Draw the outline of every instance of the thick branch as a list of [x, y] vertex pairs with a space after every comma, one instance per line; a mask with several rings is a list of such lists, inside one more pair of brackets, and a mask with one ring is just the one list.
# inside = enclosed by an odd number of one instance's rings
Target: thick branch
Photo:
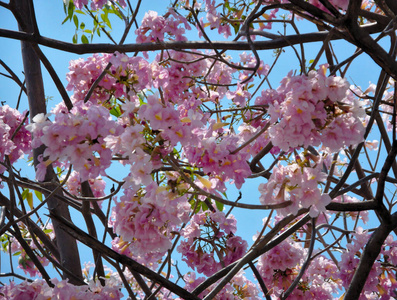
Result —
[[383, 166], [378, 180], [377, 191], [375, 197], [375, 201], [377, 204], [377, 213], [379, 214], [383, 221], [388, 223], [390, 220], [390, 214], [389, 212], [384, 205], [383, 200], [383, 198], [385, 190], [385, 184], [387, 175], [392, 165], [395, 161], [395, 158], [397, 154], [397, 141], [393, 141], [392, 148], [388, 154], [388, 155]]
[[336, 211], [362, 211], [373, 210], [377, 208], [377, 204], [374, 200], [371, 200], [367, 201], [351, 203], [343, 203], [333, 202], [329, 203], [326, 207], [327, 210]]
[[[40, 113], [46, 113], [46, 105], [44, 93], [44, 87], [41, 70], [40, 61], [36, 53], [32, 44], [24, 41], [21, 43], [23, 63], [26, 81], [26, 85], [30, 114], [31, 118]], [[60, 264], [81, 279], [82, 279], [81, 267], [80, 263], [79, 254], [76, 242], [73, 238], [61, 229], [59, 227], [55, 220], [53, 224], [60, 256]], [[16, 0], [11, 3], [13, 3], [13, 14], [21, 16], [24, 23], [23, 26], [24, 30], [31, 32], [31, 36], [37, 36], [33, 29], [37, 27], [32, 16], [33, 11], [31, 5], [32, 3], [27, 0]], [[66, 204], [58, 200], [53, 196], [48, 197], [48, 208], [55, 213], [61, 215], [70, 220], [70, 216], [68, 208]], [[45, 181], [50, 182], [56, 182], [57, 178], [51, 166], [48, 166]], [[45, 147], [42, 146], [33, 150], [34, 165], [37, 166], [38, 162], [38, 157], [43, 154]], [[70, 282], [77, 285], [81, 284], [81, 280], [76, 280], [73, 278], [69, 278]], [[55, 183], [50, 190], [54, 190], [57, 186]], [[68, 277], [67, 274], [63, 274], [65, 279]], [[21, 27], [21, 23], [18, 25]]]
[[365, 284], [372, 267], [382, 248], [384, 242], [387, 237], [390, 233], [397, 225], [397, 214], [395, 213], [392, 217], [392, 222], [388, 224], [382, 223], [374, 232], [371, 236], [363, 252], [358, 266], [356, 270], [351, 283], [346, 293], [344, 300], [349, 300], [358, 299], [360, 295]]
[[[97, 239], [97, 233], [95, 225], [90, 210], [90, 202], [86, 201], [82, 203], [82, 213], [89, 233], [93, 238]], [[103, 286], [105, 285], [104, 277], [105, 277], [104, 267], [100, 253], [95, 249], [93, 249], [93, 255], [95, 263], [95, 269], [98, 275], [100, 281]], [[83, 196], [88, 197], [94, 197], [94, 196], [88, 181], [81, 182], [81, 189]]]
[[[117, 51], [121, 53], [148, 51], [164, 50], [201, 49], [213, 49], [214, 47], [219, 50], [251, 50], [249, 42], [237, 41], [212, 41], [211, 43], [204, 41], [185, 41], [154, 43], [128, 44], [121, 45], [105, 44], [73, 44], [41, 36], [36, 36], [32, 34], [4, 29], [0, 29], [0, 37], [4, 37], [24, 41], [36, 43], [47, 47], [77, 54], [98, 53], [113, 53]], [[318, 32], [296, 35], [283, 36], [269, 41], [253, 41], [252, 44], [256, 50], [276, 49], [286, 47], [297, 44], [323, 41], [329, 35], [327, 30], [322, 32]], [[363, 31], [368, 32], [368, 34], [377, 33], [385, 28], [380, 24], [370, 24], [361, 27]], [[331, 40], [341, 39], [343, 37], [332, 35]]]

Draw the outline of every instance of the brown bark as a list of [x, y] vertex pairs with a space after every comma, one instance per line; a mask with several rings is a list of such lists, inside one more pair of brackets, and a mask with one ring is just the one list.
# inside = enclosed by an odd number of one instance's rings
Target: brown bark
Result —
[[[42, 77], [40, 61], [34, 50], [34, 48], [31, 43], [22, 41], [21, 45], [27, 92], [30, 114], [31, 119], [39, 113], [46, 113], [46, 106], [43, 81]], [[54, 231], [56, 236], [57, 245], [60, 255], [60, 263], [62, 266], [81, 279], [71, 278], [64, 274], [64, 279], [68, 279], [71, 284], [81, 284], [82, 280], [82, 275], [80, 260], [76, 240], [64, 231], [56, 220], [53, 220]], [[9, 3], [13, 9], [13, 13], [19, 15], [19, 22], [20, 29], [28, 33], [35, 33], [36, 26], [32, 17], [34, 13], [31, 0], [16, 0]], [[71, 219], [67, 205], [59, 200], [55, 197], [51, 196], [48, 200], [48, 207], [51, 212], [64, 218], [70, 221]], [[51, 165], [47, 169], [47, 173], [44, 180], [46, 182], [54, 182], [53, 187], [49, 190], [55, 190], [58, 180]], [[38, 163], [38, 157], [43, 154], [45, 148], [41, 147], [33, 150], [34, 162], [35, 168]]]

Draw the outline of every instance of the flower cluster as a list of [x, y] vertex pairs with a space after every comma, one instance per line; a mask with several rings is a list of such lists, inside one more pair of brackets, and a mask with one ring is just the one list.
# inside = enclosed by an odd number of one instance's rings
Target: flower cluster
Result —
[[[73, 89], [74, 93], [71, 100], [75, 102], [84, 99], [91, 86], [100, 75], [108, 63], [112, 55], [108, 54], [101, 55], [93, 54], [93, 56], [86, 59], [81, 58], [69, 61], [69, 71], [66, 76], [68, 83], [66, 89], [70, 91]], [[109, 76], [105, 76], [105, 78], [101, 81], [101, 85], [95, 91], [90, 98], [92, 102], [96, 101], [101, 102], [105, 101], [109, 99], [109, 95], [106, 90], [114, 86], [116, 81]]]
[[[191, 90], [191, 92], [202, 97], [206, 94], [198, 88], [194, 82], [194, 78], [201, 78], [206, 75], [209, 66], [209, 62], [205, 60], [200, 60], [202, 52], [185, 53], [171, 50], [161, 55], [157, 55], [155, 60], [160, 62], [162, 59], [165, 63], [164, 66], [167, 70], [168, 74], [168, 88], [164, 90], [164, 98], [173, 103], [181, 105], [190, 108], [195, 108], [200, 104], [195, 97], [192, 97], [191, 93], [187, 93], [187, 91]], [[185, 101], [189, 101], [186, 106]], [[187, 64], [182, 62], [190, 62]]]
[[[66, 183], [66, 187], [68, 191], [72, 194], [76, 196], [82, 196], [81, 191], [81, 182], [79, 173], [75, 171], [73, 171], [70, 175]], [[101, 197], [105, 196], [104, 190], [105, 190], [106, 183], [100, 176], [98, 177], [93, 179], [89, 179], [88, 181], [92, 190], [94, 197]], [[62, 178], [65, 179], [67, 178]]]
[[[204, 27], [210, 26], [211, 29], [218, 29], [218, 34], [223, 34], [225, 38], [227, 38], [232, 35], [231, 34], [231, 28], [229, 24], [227, 23], [222, 22], [222, 18], [221, 13], [217, 10], [218, 2], [217, 4], [215, 0], [206, 0], [205, 5], [205, 10], [207, 11], [206, 18], [209, 22], [205, 24], [202, 18], [200, 21], [201, 28], [206, 28]], [[201, 37], [202, 33], [200, 29], [198, 29], [198, 32]]]
[[[191, 28], [186, 19], [178, 14], [176, 13], [174, 9], [169, 9], [167, 14], [164, 16], [159, 16], [157, 12], [151, 11], [146, 12], [143, 18], [141, 26], [135, 31], [137, 36], [136, 41], [138, 43], [145, 43], [163, 41], [167, 35], [173, 40], [178, 41], [186, 41], [185, 33], [185, 29], [190, 30]], [[179, 26], [179, 25], [183, 24], [184, 28]]]
[[[36, 148], [44, 144], [46, 147], [43, 156], [47, 159], [39, 164], [45, 167], [50, 163], [54, 161], [66, 161], [72, 164], [74, 168], [80, 175], [82, 181], [98, 177], [100, 174], [104, 175], [106, 169], [110, 166], [112, 155], [111, 150], [106, 148], [104, 139], [109, 135], [116, 135], [120, 134], [121, 128], [116, 122], [112, 121], [106, 108], [87, 102], [80, 101], [76, 103], [69, 113], [61, 104], [54, 112], [54, 122], [49, 121], [43, 114], [36, 115], [33, 120], [35, 123], [29, 125], [28, 129], [34, 134], [34, 138], [32, 142], [32, 147]], [[39, 173], [38, 179], [43, 180], [45, 173]]]
[[[293, 270], [300, 262], [304, 255], [304, 251], [301, 246], [297, 243], [287, 240], [285, 240], [260, 257], [258, 264], [258, 270], [266, 283], [270, 283], [274, 280], [277, 279], [276, 283], [285, 286], [285, 281], [291, 282], [294, 274]], [[275, 276], [275, 272], [279, 274], [279, 276]]]
[[[249, 143], [252, 138], [258, 134], [263, 127], [267, 125], [267, 122], [259, 123], [261, 124], [249, 125], [246, 123], [241, 124], [238, 129], [239, 133], [238, 135], [239, 139], [239, 144], [244, 144], [247, 146], [241, 151], [248, 153], [253, 157], [257, 154], [264, 148], [267, 146], [270, 140], [267, 133], [263, 133], [260, 137]], [[274, 154], [281, 152], [278, 147], [272, 147], [271, 153]]]
[[115, 300], [122, 299], [123, 295], [120, 290], [119, 283], [112, 280], [106, 279], [106, 285], [102, 286], [98, 280], [96, 282], [90, 281], [88, 285], [77, 286], [69, 283], [65, 280], [59, 281], [53, 278], [52, 283], [55, 287], [50, 287], [45, 280], [36, 280], [32, 283], [25, 281], [19, 284], [12, 282], [8, 285], [0, 287], [0, 296], [2, 296], [6, 299], [86, 299], [88, 298], [94, 300]]
[[[100, 9], [109, 2], [107, 1], [109, 0], [91, 0], [91, 5], [90, 3], [91, 9], [91, 10], [95, 10], [93, 11]], [[73, 0], [74, 5], [79, 9], [82, 9], [83, 7], [88, 5], [89, 0]], [[122, 7], [126, 7], [126, 5], [125, 0], [115, 0], [115, 2], [119, 4]]]
[[136, 256], [142, 256], [159, 253], [162, 254], [171, 247], [171, 241], [174, 237], [173, 232], [178, 230], [179, 226], [183, 223], [188, 221], [191, 208], [185, 196], [179, 196], [169, 191], [163, 186], [159, 187], [156, 183], [152, 182], [144, 190], [142, 189], [135, 192], [130, 189], [125, 189], [124, 194], [113, 209], [112, 218], [110, 225], [113, 226], [115, 232], [121, 236], [123, 242], [127, 242], [126, 248]]
[[[3, 162], [5, 161], [5, 156], [8, 156], [11, 164], [15, 162], [25, 154], [29, 154], [31, 151], [30, 144], [31, 146], [31, 136], [30, 132], [26, 129], [26, 125], [27, 121], [23, 121], [26, 114], [22, 114], [18, 111], [9, 107], [8, 105], [0, 106], [0, 161]], [[3, 165], [0, 165], [0, 173], [4, 172], [5, 168]]]
[[[241, 152], [233, 153], [237, 148], [239, 144], [239, 139], [237, 135], [232, 134], [228, 135], [222, 139], [218, 139], [217, 137], [218, 128], [211, 135], [207, 137], [208, 133], [213, 130], [209, 130], [199, 135], [200, 139], [197, 145], [191, 144], [185, 148], [185, 155], [188, 161], [203, 169], [204, 173], [209, 175], [210, 177], [215, 178], [222, 183], [228, 180], [233, 180], [233, 183], [239, 188], [241, 187], [245, 180], [251, 173], [251, 171], [247, 162], [251, 154], [247, 152]], [[212, 124], [212, 129], [216, 128], [217, 124]]]
[[181, 242], [177, 249], [182, 255], [183, 259], [190, 267], [207, 276], [210, 276], [222, 268], [242, 257], [246, 250], [248, 245], [241, 237], [234, 235], [236, 229], [236, 219], [230, 214], [227, 218], [223, 212], [213, 212], [206, 211], [193, 216], [189, 224], [181, 232], [181, 236], [187, 240]]
[[139, 111], [139, 117], [145, 120], [149, 121], [151, 129], [161, 132], [161, 136], [165, 141], [164, 147], [174, 147], [179, 142], [185, 144], [190, 143], [192, 139], [191, 132], [198, 125], [202, 125], [201, 121], [195, 123], [187, 117], [181, 120], [180, 115], [173, 105], [169, 102], [165, 104], [161, 103], [160, 99], [157, 96], [153, 95], [147, 97], [147, 104], [142, 106]]
[[290, 213], [296, 214], [300, 208], [310, 208], [310, 216], [315, 217], [326, 210], [326, 205], [330, 203], [331, 199], [328, 194], [323, 194], [317, 185], [326, 181], [327, 174], [322, 171], [327, 162], [321, 157], [312, 167], [308, 159], [302, 160], [298, 155], [296, 161], [284, 166], [279, 164], [274, 167], [268, 182], [259, 185], [259, 190], [261, 194], [260, 198], [261, 204], [273, 204], [282, 203], [291, 200], [291, 204], [285, 208], [278, 209], [278, 213], [282, 215], [286, 215]]
[[349, 146], [353, 146], [363, 141], [364, 129], [361, 118], [364, 114], [353, 94], [349, 90], [349, 85], [345, 79], [335, 76], [325, 77], [326, 67], [322, 66], [319, 71], [310, 71], [308, 75], [292, 76], [292, 71], [282, 80], [281, 85], [277, 90], [264, 90], [261, 96], [256, 99], [255, 104], [267, 107], [273, 124], [269, 130], [269, 135], [273, 144], [286, 152], [299, 147], [318, 146], [323, 145], [333, 152]]
[[68, 84], [66, 88], [74, 91], [72, 98], [73, 102], [84, 100], [89, 90], [94, 82], [102, 73], [109, 62], [113, 64], [97, 86], [90, 98], [90, 101], [96, 103], [104, 103], [106, 105], [112, 97], [117, 98], [129, 98], [130, 95], [135, 95], [144, 89], [161, 86], [166, 88], [168, 75], [166, 70], [155, 62], [150, 63], [141, 57], [128, 57], [127, 55], [116, 52], [114, 55], [108, 54], [101, 55], [95, 54], [85, 60], [83, 59], [71, 60], [69, 66], [69, 71], [67, 75]]
[[[210, 0], [206, 0], [202, 2], [206, 13], [206, 17], [200, 19], [200, 26], [196, 25], [200, 38], [202, 35], [202, 29], [208, 28], [208, 27], [212, 30], [217, 29], [219, 34], [223, 34], [224, 38], [229, 38], [232, 34], [232, 30], [236, 32], [241, 28], [237, 24], [233, 24], [233, 27], [229, 22], [225, 22], [225, 18], [230, 19], [235, 19], [240, 20], [247, 17], [244, 13], [245, 9], [246, 9], [245, 5], [237, 6], [231, 10], [229, 6], [223, 6], [224, 2], [222, 1]], [[264, 22], [260, 22], [259, 27], [261, 30], [266, 29], [271, 29], [272, 25], [272, 22], [265, 22], [276, 17], [277, 9], [278, 8], [270, 10], [262, 15], [263, 19], [261, 20], [267, 20]], [[262, 1], [263, 5], [268, 5], [267, 1]], [[254, 39], [256, 35], [251, 35], [251, 38]], [[201, 4], [196, 4], [197, 7]]]

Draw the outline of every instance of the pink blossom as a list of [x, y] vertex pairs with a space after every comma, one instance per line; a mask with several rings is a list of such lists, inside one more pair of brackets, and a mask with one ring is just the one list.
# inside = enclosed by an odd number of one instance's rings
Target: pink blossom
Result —
[[113, 219], [111, 224], [114, 228], [114, 231], [120, 235], [123, 240], [130, 243], [130, 251], [136, 255], [143, 255], [147, 253], [163, 253], [171, 247], [171, 241], [173, 236], [171, 232], [176, 230], [184, 222], [186, 222], [190, 210], [190, 206], [185, 197], [172, 196], [158, 186], [154, 182], [147, 186], [145, 195], [135, 194], [132, 190], [126, 189], [120, 200], [113, 209]]
[[[22, 122], [26, 113], [22, 114], [16, 110], [6, 105], [0, 107], [0, 161], [4, 161], [7, 155], [11, 164], [15, 163], [19, 159], [25, 154], [29, 154], [31, 151], [31, 135], [27, 128], [29, 128], [26, 121], [22, 124]], [[0, 173], [3, 173], [5, 171], [5, 167], [2, 165], [0, 165]], [[20, 125], [22, 125], [17, 132], [16, 131]], [[15, 132], [15, 135], [11, 141], [11, 139]]]
[[76, 103], [70, 113], [62, 111], [56, 113], [54, 123], [48, 120], [41, 122], [34, 126], [28, 127], [34, 134], [33, 144], [36, 148], [42, 144], [46, 146], [43, 157], [48, 157], [46, 161], [41, 163], [47, 164], [56, 161], [69, 161], [80, 174], [82, 181], [92, 178], [96, 178], [100, 174], [104, 175], [106, 170], [110, 165], [112, 153], [105, 145], [105, 138], [109, 136], [121, 134], [121, 127], [115, 122], [110, 119], [108, 110], [101, 106], [94, 105], [90, 102], [84, 103], [82, 101]]
[[239, 84], [238, 83], [237, 90], [234, 92], [229, 91], [227, 92], [227, 96], [230, 100], [231, 98], [235, 104], [241, 107], [244, 107], [246, 104], [247, 99], [249, 99], [251, 95], [250, 94], [247, 90], [243, 89], [245, 88]]
[[[188, 225], [181, 231], [181, 236], [188, 240], [181, 242], [177, 249], [182, 255], [182, 260], [186, 262], [188, 266], [208, 276], [213, 274], [224, 266], [229, 265], [243, 256], [248, 246], [247, 242], [240, 237], [233, 234], [236, 229], [236, 221], [233, 216], [226, 217], [223, 212], [216, 212], [212, 213], [207, 211], [201, 213], [195, 214]], [[200, 239], [203, 234], [205, 240]], [[208, 240], [213, 240], [213, 243], [208, 242]]]
[[70, 284], [65, 280], [59, 281], [56, 279], [52, 279], [52, 283], [55, 285], [54, 288], [49, 287], [45, 280], [36, 280], [32, 283], [25, 281], [19, 284], [12, 282], [8, 285], [0, 287], [0, 294], [3, 294], [6, 299], [24, 300], [25, 299], [57, 299], [61, 300], [78, 299], [85, 299], [88, 297], [94, 300], [98, 300], [102, 299], [107, 300], [120, 300], [123, 296], [119, 288], [119, 283], [111, 279], [106, 279], [106, 286], [101, 286], [99, 282], [95, 283], [91, 280], [88, 285], [78, 286]]
[[327, 194], [323, 194], [317, 185], [323, 182], [327, 176], [322, 170], [323, 166], [323, 160], [322, 158], [312, 167], [292, 162], [286, 166], [279, 164], [274, 167], [271, 175], [267, 183], [260, 184], [258, 188], [261, 194], [260, 199], [262, 204], [271, 204], [282, 203], [286, 201], [292, 201], [291, 205], [277, 210], [281, 215], [286, 215], [290, 213], [296, 214], [300, 208], [310, 208], [310, 215], [315, 218], [322, 212], [326, 211], [326, 205], [330, 203], [331, 199]]
[[307, 75], [294, 76], [290, 73], [282, 80], [281, 85], [278, 89], [265, 92], [255, 100], [256, 104], [268, 106], [268, 111], [272, 125], [268, 132], [272, 143], [284, 151], [290, 151], [295, 148], [321, 145], [321, 143], [332, 152], [338, 151], [342, 148], [353, 146], [363, 141], [364, 129], [361, 119], [363, 110], [348, 90], [349, 86], [346, 80], [339, 77], [325, 77], [325, 66], [318, 71], [312, 71]]
[[[152, 42], [163, 41], [166, 35], [170, 36], [172, 40], [182, 41], [186, 40], [185, 33], [185, 29], [190, 29], [190, 25], [187, 23], [186, 19], [181, 17], [172, 10], [171, 8], [165, 16], [159, 16], [157, 12], [153, 11], [149, 11], [145, 13], [143, 20], [141, 25], [135, 32], [137, 36], [137, 43], [143, 43]], [[179, 27], [182, 23], [184, 27]]]
[[[91, 10], [95, 10], [102, 9], [103, 6], [108, 3], [108, 0], [91, 0]], [[74, 5], [79, 9], [81, 9], [85, 6], [88, 5], [88, 0], [73, 0]], [[123, 0], [118, 0], [114, 1], [119, 3], [121, 7], [125, 7], [126, 5], [125, 1]]]

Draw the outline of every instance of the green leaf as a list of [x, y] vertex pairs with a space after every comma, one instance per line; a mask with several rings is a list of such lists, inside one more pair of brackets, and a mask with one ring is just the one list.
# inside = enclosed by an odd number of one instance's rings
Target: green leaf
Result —
[[25, 200], [26, 199], [29, 192], [29, 189], [24, 189], [21, 195], [23, 200]]
[[63, 24], [68, 20], [70, 20], [71, 22], [74, 13], [74, 9], [75, 7], [72, 1], [66, 0], [68, 1], [64, 1], [64, 11], [66, 15], [66, 16], [63, 22], [61, 23]]
[[42, 193], [39, 192], [35, 190], [34, 192], [36, 196], [40, 201], [41, 203], [43, 200], [43, 198]]
[[8, 246], [9, 245], [8, 236], [5, 234], [4, 234], [0, 237], [1, 243], [2, 251], [7, 252]]
[[239, 31], [240, 27], [240, 23], [231, 23], [231, 24], [234, 29], [236, 35]]
[[109, 111], [111, 115], [115, 116], [117, 119], [121, 114], [120, 107], [121, 106], [117, 105], [115, 106]]
[[23, 200], [27, 200], [27, 202], [30, 208], [33, 209], [33, 195], [30, 191], [29, 189], [24, 189], [22, 193], [22, 195], [21, 195]]
[[86, 29], [82, 31], [86, 33], [93, 35], [92, 34], [92, 30]]
[[75, 7], [72, 1], [70, 1], [68, 5], [68, 17], [71, 21], [74, 13], [74, 11]]
[[63, 20], [62, 25], [68, 20], [69, 20], [69, 17], [67, 15], [66, 18]]
[[145, 104], [146, 104], [144, 100], [145, 100], [145, 97], [143, 93], [141, 92], [140, 92], [137, 94], [140, 101], [140, 106], [144, 105]]
[[73, 15], [73, 20], [76, 28], [78, 28], [79, 22], [78, 21], [78, 17], [75, 15]]
[[78, 39], [77, 32], [76, 35], [75, 33], [72, 39], [72, 40], [74, 44], [77, 44], [77, 37]]
[[56, 168], [56, 172], [58, 176], [59, 175], [63, 172], [61, 168], [57, 166]]
[[215, 202], [216, 206], [219, 211], [223, 211], [224, 207], [224, 206], [225, 205], [220, 202], [215, 200]]
[[89, 42], [87, 37], [83, 34], [81, 37], [81, 40], [83, 44], [88, 44]]
[[66, 15], [66, 11], [67, 12], [70, 1], [66, 0], [67, 1], [64, 0], [64, 11]]
[[33, 210], [34, 206], [33, 205], [33, 195], [30, 191], [27, 196], [27, 202], [31, 210]]
[[83, 21], [80, 25], [80, 29], [83, 30], [85, 29], [85, 24]]
[[123, 18], [118, 8], [115, 7], [115, 8], [110, 11], [113, 13], [117, 16], [122, 20]]
[[23, 269], [27, 269], [27, 264], [25, 258], [22, 256], [20, 256], [18, 260], [18, 264], [23, 267], [21, 268]]
[[110, 21], [108, 18], [108, 13], [104, 13], [100, 15], [101, 17], [101, 18], [106, 25], [111, 29], [112, 29]]
[[49, 229], [44, 229], [43, 231], [45, 232], [43, 233], [49, 234], [53, 232], [53, 230], [48, 228]]

